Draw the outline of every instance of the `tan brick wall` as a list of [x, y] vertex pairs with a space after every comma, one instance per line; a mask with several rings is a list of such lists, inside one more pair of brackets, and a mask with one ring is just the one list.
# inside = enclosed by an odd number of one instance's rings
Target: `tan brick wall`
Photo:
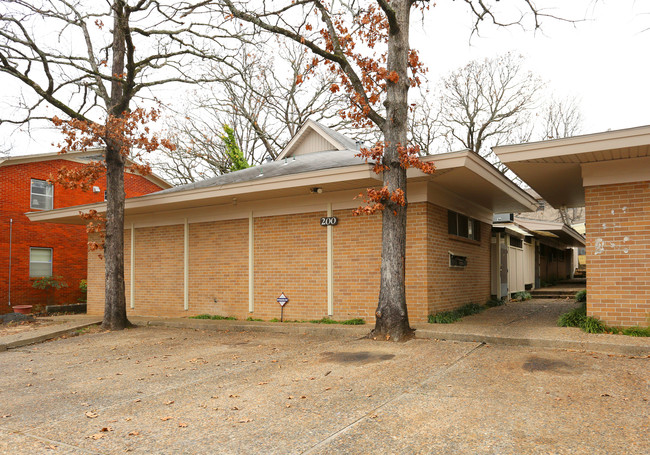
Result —
[[216, 314], [224, 316], [234, 316], [240, 319], [248, 318], [248, 219], [189, 224], [189, 314]]
[[599, 318], [606, 323], [613, 326], [650, 326], [650, 182], [633, 183], [585, 187], [585, 193], [587, 240], [587, 278], [588, 314]]
[[[135, 229], [136, 246], [135, 271], [136, 280], [135, 309], [128, 308], [130, 285], [130, 230], [125, 231], [125, 271], [128, 314], [174, 317], [208, 313], [244, 319], [249, 316], [266, 320], [279, 317], [281, 311], [276, 299], [282, 291], [291, 299], [284, 309], [285, 320], [317, 319], [327, 315], [327, 228], [320, 226], [319, 219], [327, 214], [322, 212], [255, 218], [254, 276], [255, 280], [255, 305], [253, 314], [248, 313], [248, 219], [190, 224], [189, 295], [189, 311], [183, 310], [183, 225]], [[447, 232], [447, 210], [427, 203], [416, 203], [409, 206], [407, 233], [406, 281], [409, 316], [412, 322], [425, 322], [429, 313], [453, 308], [471, 302], [483, 302], [489, 295], [489, 226], [483, 224], [481, 243], [448, 238]], [[353, 217], [350, 209], [334, 212], [340, 221], [333, 229], [334, 273], [334, 319], [363, 318], [372, 324], [378, 297], [381, 243], [381, 215]], [[89, 254], [89, 314], [101, 314], [103, 310], [103, 263], [94, 252]], [[449, 269], [448, 250], [468, 256], [469, 266], [464, 269]]]
[[[468, 303], [474, 303], [483, 304], [490, 297], [490, 249], [491, 227], [485, 223], [481, 223], [480, 242], [448, 235], [448, 210], [428, 203], [428, 213], [429, 233], [427, 255], [428, 263], [428, 288], [429, 314], [450, 310]], [[455, 254], [467, 257], [467, 266], [463, 268], [449, 267], [449, 251]]]
[[289, 302], [285, 305], [284, 314], [285, 319], [290, 320], [317, 319], [327, 315], [327, 263], [326, 228], [320, 225], [320, 217], [327, 215], [322, 212], [254, 218], [255, 245], [254, 252], [255, 308], [253, 317], [264, 319], [280, 318], [280, 306], [275, 299], [283, 292], [290, 298]]

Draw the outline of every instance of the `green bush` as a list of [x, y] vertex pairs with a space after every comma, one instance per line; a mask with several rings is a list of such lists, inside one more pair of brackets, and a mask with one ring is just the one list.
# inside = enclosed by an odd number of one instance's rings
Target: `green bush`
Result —
[[586, 302], [587, 295], [587, 291], [585, 290], [580, 290], [582, 291], [578, 291], [575, 295], [575, 300], [578, 302]]
[[588, 333], [603, 333], [607, 331], [607, 326], [603, 322], [598, 319], [593, 317], [587, 316], [583, 322], [580, 327], [584, 331]]
[[586, 304], [584, 304], [579, 307], [572, 310], [560, 316], [556, 324], [561, 327], [581, 327], [583, 323], [586, 318]]
[[515, 300], [520, 301], [530, 300], [532, 297], [530, 293], [528, 292], [522, 291], [515, 294]]
[[63, 288], [68, 287], [68, 284], [62, 280], [62, 276], [52, 276], [48, 277], [42, 277], [35, 279], [32, 285], [33, 288], [38, 289], [44, 290], [55, 289], [57, 290]]
[[251, 322], [263, 322], [263, 319], [260, 319], [249, 317], [245, 320]]

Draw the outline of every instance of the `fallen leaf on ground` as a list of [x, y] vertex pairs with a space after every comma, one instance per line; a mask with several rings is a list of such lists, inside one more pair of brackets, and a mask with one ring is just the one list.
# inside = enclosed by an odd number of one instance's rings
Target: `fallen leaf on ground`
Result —
[[136, 399], [135, 402], [138, 403], [136, 402], [141, 402], [141, 399]]
[[165, 402], [165, 405], [170, 405], [174, 403], [174, 401], [173, 400]]
[[263, 385], [268, 384], [268, 382], [259, 382], [258, 385]]
[[238, 423], [246, 423], [254, 421], [251, 419], [241, 419], [243, 420], [239, 420]]
[[98, 417], [98, 414], [97, 414], [92, 411], [88, 411], [85, 413], [86, 417], [90, 418], [94, 418]]
[[113, 431], [112, 427], [104, 427], [99, 431], [102, 432], [108, 432]]
[[188, 426], [187, 424], [183, 422], [179, 422], [178, 427], [184, 428]]
[[13, 416], [10, 414], [5, 414], [7, 415], [3, 415], [2, 418], [7, 418]]
[[138, 431], [133, 431], [128, 433], [129, 436], [136, 436], [140, 435], [140, 432]]
[[603, 393], [599, 396], [604, 397], [610, 397], [612, 396], [606, 393]]
[[90, 439], [97, 440], [103, 438], [104, 438], [105, 435], [101, 433], [97, 433], [87, 437]]
[[167, 417], [161, 417], [160, 419], [161, 421], [165, 421], [173, 419], [173, 417], [169, 416], [165, 416]]

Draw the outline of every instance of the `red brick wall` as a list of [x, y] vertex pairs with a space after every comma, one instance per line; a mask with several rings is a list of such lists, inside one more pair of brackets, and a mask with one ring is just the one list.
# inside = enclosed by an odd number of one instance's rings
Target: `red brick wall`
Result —
[[[55, 292], [53, 303], [59, 304], [76, 303], [81, 294], [78, 287], [80, 280], [86, 278], [87, 260], [86, 233], [84, 226], [77, 226], [30, 222], [24, 213], [30, 211], [30, 201], [31, 179], [46, 180], [62, 166], [70, 168], [83, 166], [82, 164], [64, 160], [53, 160], [39, 162], [10, 165], [0, 167], [0, 314], [14, 311], [8, 304], [9, 296], [9, 220], [13, 218], [12, 246], [11, 301], [12, 305], [38, 305], [46, 303], [47, 297], [45, 291], [33, 289], [29, 274], [29, 259], [30, 247], [53, 248], [53, 276], [60, 276], [70, 286]], [[101, 179], [95, 185], [100, 187], [100, 192], [96, 193], [65, 189], [55, 183], [53, 204], [55, 209], [70, 206], [103, 201], [103, 195], [106, 188], [105, 179]], [[158, 186], [141, 176], [125, 174], [125, 185], [127, 197], [132, 197], [160, 190]]]
[[[135, 309], [128, 314], [173, 317], [207, 313], [244, 319], [250, 316], [266, 320], [280, 317], [280, 307], [275, 299], [283, 292], [290, 298], [283, 315], [288, 320], [318, 319], [327, 316], [327, 229], [318, 223], [324, 212], [254, 218], [255, 237], [254, 258], [255, 298], [254, 314], [248, 313], [248, 219], [190, 224], [189, 311], [183, 310], [183, 225], [136, 228], [135, 276], [136, 280]], [[484, 303], [490, 292], [490, 226], [482, 224], [481, 242], [450, 238], [447, 233], [447, 210], [427, 203], [416, 203], [409, 206], [407, 229], [406, 285], [409, 316], [412, 322], [425, 322], [429, 313], [455, 308], [470, 302]], [[334, 319], [363, 318], [373, 324], [379, 287], [381, 215], [354, 217], [349, 209], [334, 212], [340, 221], [333, 229]], [[103, 263], [90, 252], [89, 277], [89, 314], [101, 314], [103, 310]], [[448, 266], [448, 251], [468, 256], [468, 267], [454, 270]], [[125, 237], [125, 263], [128, 303], [129, 299], [130, 234], [127, 230]]]
[[597, 317], [611, 326], [650, 326], [650, 182], [585, 187], [587, 255], [587, 305], [588, 315]]

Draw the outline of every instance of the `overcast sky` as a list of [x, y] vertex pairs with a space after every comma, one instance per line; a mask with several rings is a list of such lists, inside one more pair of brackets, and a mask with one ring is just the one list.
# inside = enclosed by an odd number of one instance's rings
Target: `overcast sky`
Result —
[[[494, 56], [510, 51], [520, 53], [526, 57], [530, 69], [549, 83], [549, 89], [561, 96], [575, 96], [580, 100], [584, 121], [584, 133], [631, 127], [650, 124], [650, 91], [648, 84], [650, 73], [650, 29], [650, 4], [650, 0], [539, 0], [539, 4], [548, 5], [547, 11], [562, 17], [585, 20], [574, 24], [545, 18], [542, 31], [535, 32], [515, 27], [504, 29], [482, 28], [481, 36], [474, 36], [470, 42], [471, 20], [461, 1], [452, 2], [443, 0], [424, 14], [424, 20], [413, 23], [411, 41], [412, 47], [419, 49], [423, 60], [429, 69], [428, 77], [431, 83], [473, 59]], [[56, 150], [50, 145], [56, 138], [48, 131], [35, 131], [36, 142], [30, 142], [24, 133], [1, 139], [14, 145], [11, 155], [51, 152]], [[498, 4], [506, 9], [519, 2], [513, 0], [504, 0]], [[5, 84], [4, 96], [11, 95]], [[4, 128], [0, 134], [8, 132]]]
[[[580, 99], [584, 120], [584, 132], [588, 133], [650, 124], [650, 0], [558, 0], [536, 2], [547, 6], [546, 12], [565, 18], [586, 19], [572, 24], [544, 18], [541, 32], [524, 31], [517, 27], [497, 30], [485, 28], [480, 37], [474, 37], [468, 42], [472, 24], [458, 2], [441, 1], [425, 15], [424, 25], [413, 31], [412, 42], [419, 49], [429, 69], [429, 80], [435, 80], [473, 59], [493, 56], [510, 51], [524, 54], [531, 70], [549, 83], [549, 88], [561, 96], [576, 96]], [[499, 2], [510, 6], [517, 3], [510, 0]]]

